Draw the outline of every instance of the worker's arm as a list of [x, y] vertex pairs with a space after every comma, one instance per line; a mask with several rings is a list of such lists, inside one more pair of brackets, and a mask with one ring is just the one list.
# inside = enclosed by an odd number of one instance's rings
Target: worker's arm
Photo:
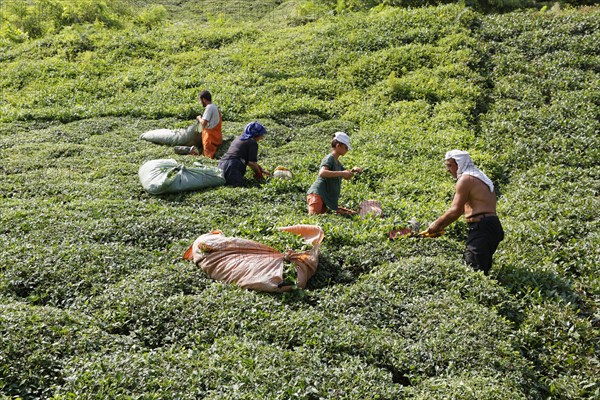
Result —
[[201, 115], [200, 115], [196, 117], [196, 118], [198, 122], [202, 128], [206, 128], [208, 126], [209, 122], [208, 120], [204, 119], [203, 119]]
[[262, 168], [257, 162], [248, 162], [248, 166], [253, 170], [254, 174], [257, 179], [263, 179], [265, 175], [270, 175], [270, 173]]
[[456, 185], [456, 191], [450, 208], [440, 217], [430, 224], [427, 230], [428, 233], [434, 233], [439, 232], [458, 219], [464, 212], [465, 205], [468, 200], [471, 187], [471, 182], [467, 179], [460, 179]]
[[325, 166], [322, 166], [319, 172], [319, 177], [326, 178], [330, 178], [341, 177], [345, 179], [351, 179], [354, 175], [355, 172], [351, 170], [337, 171], [333, 171], [329, 170], [329, 168]]

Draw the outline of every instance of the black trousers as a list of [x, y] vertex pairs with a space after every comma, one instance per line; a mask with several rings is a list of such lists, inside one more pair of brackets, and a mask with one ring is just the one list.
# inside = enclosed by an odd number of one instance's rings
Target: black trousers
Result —
[[466, 263], [472, 267], [476, 271], [482, 271], [487, 275], [492, 265], [492, 257], [497, 248], [499, 243], [504, 239], [504, 232], [498, 216], [490, 216], [488, 217], [483, 217], [481, 221], [468, 224], [468, 235], [466, 243], [466, 248], [464, 258]]
[[242, 185], [244, 181], [244, 176], [246, 172], [247, 167], [241, 160], [237, 159], [230, 159], [228, 160], [222, 160], [218, 163], [218, 167], [223, 170], [224, 177], [226, 181], [226, 185], [237, 187]]

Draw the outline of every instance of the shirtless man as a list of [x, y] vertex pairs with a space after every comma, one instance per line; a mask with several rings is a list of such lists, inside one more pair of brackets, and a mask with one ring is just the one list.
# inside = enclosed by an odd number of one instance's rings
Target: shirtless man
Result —
[[466, 263], [470, 265], [475, 271], [482, 270], [487, 276], [492, 264], [492, 257], [499, 243], [504, 237], [504, 231], [496, 213], [496, 196], [494, 192], [494, 185], [486, 175], [474, 165], [468, 153], [460, 150], [453, 150], [445, 154], [445, 165], [447, 170], [457, 181], [455, 188], [455, 195], [449, 209], [439, 218], [430, 224], [426, 232], [433, 234], [441, 231], [464, 214], [469, 227], [469, 231], [464, 258]]

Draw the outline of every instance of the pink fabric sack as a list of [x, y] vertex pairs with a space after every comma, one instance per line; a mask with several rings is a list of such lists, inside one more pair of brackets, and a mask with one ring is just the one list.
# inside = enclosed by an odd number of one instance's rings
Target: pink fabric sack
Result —
[[283, 279], [283, 267], [284, 261], [293, 262], [296, 266], [297, 279], [295, 284], [301, 288], [305, 288], [308, 281], [315, 273], [318, 265], [318, 250], [324, 236], [323, 230], [319, 226], [311, 225], [296, 225], [278, 228], [282, 231], [301, 235], [305, 243], [313, 245], [312, 249], [302, 252], [297, 252], [290, 250], [283, 254], [268, 246], [251, 240], [228, 237], [217, 231], [202, 235], [196, 239], [192, 246], [184, 253], [184, 259], [191, 260], [205, 272], [210, 278], [228, 283], [234, 283], [241, 287], [260, 291], [275, 292], [283, 292], [291, 290], [292, 286], [281, 286]]

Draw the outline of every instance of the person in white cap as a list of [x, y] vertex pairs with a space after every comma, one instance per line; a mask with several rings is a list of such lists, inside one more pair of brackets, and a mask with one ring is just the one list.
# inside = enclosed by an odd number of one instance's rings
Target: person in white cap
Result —
[[467, 152], [459, 150], [453, 150], [446, 153], [445, 158], [445, 165], [447, 170], [457, 181], [455, 188], [455, 194], [451, 206], [444, 214], [428, 226], [427, 233], [434, 234], [441, 231], [464, 214], [469, 227], [464, 258], [466, 263], [476, 271], [481, 270], [487, 275], [492, 265], [492, 257], [504, 235], [503, 229], [496, 212], [496, 196], [493, 183], [480, 169], [475, 166]]
[[336, 132], [333, 136], [331, 144], [332, 149], [331, 153], [324, 157], [321, 162], [318, 176], [315, 182], [312, 184], [307, 193], [308, 214], [321, 214], [326, 213], [328, 209], [335, 211], [339, 213], [344, 213], [338, 205], [341, 189], [341, 178], [350, 179], [357, 173], [361, 173], [363, 169], [356, 167], [349, 169], [345, 169], [339, 160], [339, 157], [344, 155], [351, 149], [350, 138], [345, 132]]

